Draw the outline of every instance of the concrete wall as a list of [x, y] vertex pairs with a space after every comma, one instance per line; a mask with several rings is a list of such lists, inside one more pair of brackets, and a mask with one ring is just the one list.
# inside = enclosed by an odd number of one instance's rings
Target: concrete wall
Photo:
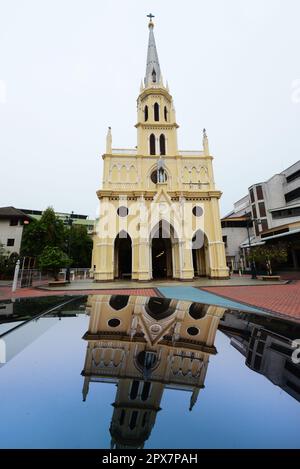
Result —
[[[17, 226], [10, 226], [10, 220], [8, 219], [1, 219], [0, 222], [0, 241], [4, 246], [4, 247], [9, 253], [13, 253], [14, 252], [19, 253], [20, 251], [22, 237], [23, 229], [23, 225], [20, 225], [20, 221], [19, 221]], [[7, 241], [10, 238], [15, 239], [14, 246], [7, 246]]]

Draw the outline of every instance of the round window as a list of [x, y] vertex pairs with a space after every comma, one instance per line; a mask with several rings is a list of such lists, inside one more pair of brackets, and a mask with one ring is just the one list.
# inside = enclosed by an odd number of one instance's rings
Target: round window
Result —
[[108, 322], [108, 325], [111, 327], [118, 327], [120, 324], [120, 320], [116, 318], [112, 318], [114, 319], [110, 319]]
[[202, 216], [203, 212], [203, 209], [199, 206], [194, 206], [192, 210], [193, 215], [197, 217], [198, 217]]
[[195, 327], [190, 327], [187, 329], [187, 333], [192, 336], [196, 336], [199, 332], [199, 329]]
[[126, 217], [127, 216], [129, 211], [127, 207], [123, 206], [122, 206], [118, 208], [117, 211], [118, 216], [122, 217]]

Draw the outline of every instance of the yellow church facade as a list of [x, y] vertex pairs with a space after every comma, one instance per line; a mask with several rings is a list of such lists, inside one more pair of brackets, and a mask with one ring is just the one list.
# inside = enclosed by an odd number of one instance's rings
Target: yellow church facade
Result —
[[187, 280], [200, 276], [221, 279], [229, 277], [222, 238], [219, 208], [220, 191], [215, 188], [212, 162], [206, 132], [203, 130], [202, 149], [198, 151], [182, 151], [178, 149], [177, 132], [178, 127], [173, 100], [168, 87], [163, 81], [153, 32], [154, 24], [151, 17], [149, 25], [149, 37], [146, 72], [137, 101], [137, 146], [131, 149], [113, 149], [111, 128], [108, 129], [105, 154], [103, 156], [103, 175], [102, 188], [96, 192], [100, 203], [99, 218], [95, 227], [92, 263], [92, 270], [95, 281], [110, 281], [116, 279], [131, 279], [141, 281], [164, 278]]

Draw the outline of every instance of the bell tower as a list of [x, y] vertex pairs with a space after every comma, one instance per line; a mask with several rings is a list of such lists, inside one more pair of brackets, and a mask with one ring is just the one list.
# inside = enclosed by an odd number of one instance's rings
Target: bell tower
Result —
[[138, 154], [143, 155], [170, 155], [174, 156], [178, 154], [177, 135], [177, 128], [179, 127], [176, 122], [175, 110], [173, 104], [173, 99], [169, 92], [168, 85], [164, 85], [160, 67], [154, 34], [154, 22], [152, 21], [153, 15], [150, 14], [149, 29], [149, 34], [147, 58], [146, 71], [144, 81], [141, 85], [140, 92], [137, 102], [137, 108], [138, 112], [136, 128], [137, 128], [137, 146]]

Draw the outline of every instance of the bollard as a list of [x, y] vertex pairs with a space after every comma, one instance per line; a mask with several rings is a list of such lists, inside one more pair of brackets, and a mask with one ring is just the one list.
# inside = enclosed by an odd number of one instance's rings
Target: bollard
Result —
[[15, 292], [17, 288], [18, 278], [20, 266], [20, 260], [18, 260], [15, 266], [14, 279], [13, 278], [12, 292]]

